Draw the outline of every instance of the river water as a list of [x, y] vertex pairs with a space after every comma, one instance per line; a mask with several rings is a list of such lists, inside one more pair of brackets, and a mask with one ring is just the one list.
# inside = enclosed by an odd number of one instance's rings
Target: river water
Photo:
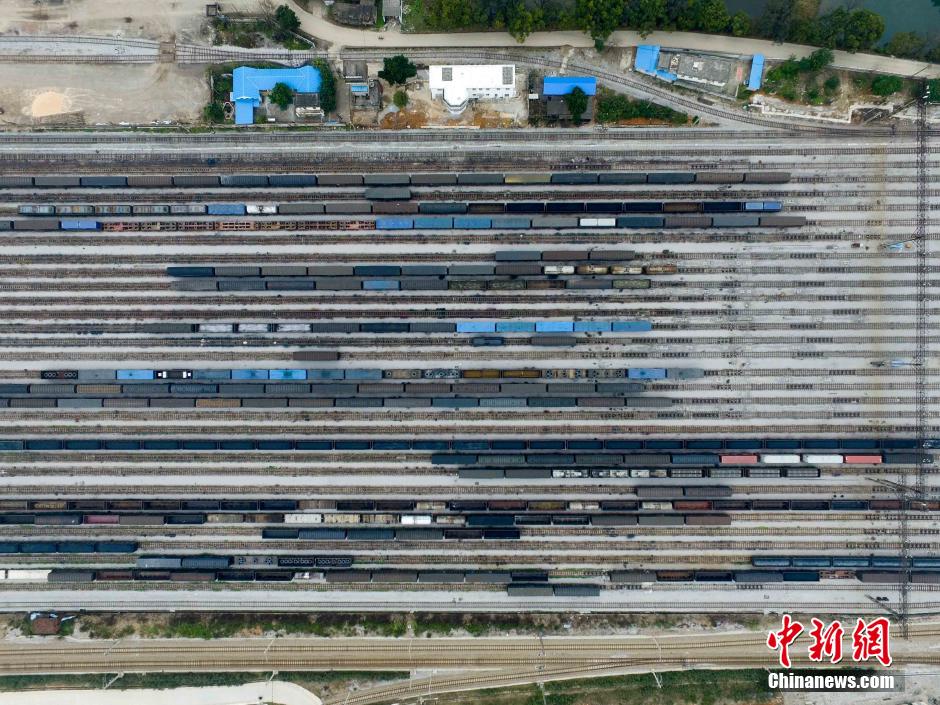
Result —
[[[822, 0], [820, 12], [824, 13], [841, 6], [851, 9], [858, 8], [866, 8], [878, 13], [885, 19], [886, 29], [882, 39], [886, 41], [896, 32], [915, 31], [935, 42], [940, 40], [940, 6], [935, 5], [933, 0]], [[730, 12], [744, 11], [753, 17], [758, 17], [766, 4], [766, 0], [726, 0], [726, 4]]]

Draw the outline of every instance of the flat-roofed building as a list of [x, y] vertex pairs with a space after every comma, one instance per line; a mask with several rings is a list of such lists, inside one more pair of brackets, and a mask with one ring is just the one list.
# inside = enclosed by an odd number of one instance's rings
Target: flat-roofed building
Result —
[[441, 98], [451, 113], [456, 114], [463, 112], [471, 100], [479, 99], [494, 100], [512, 98], [515, 94], [515, 65], [497, 65], [473, 65], [429, 66], [429, 85], [432, 98]]

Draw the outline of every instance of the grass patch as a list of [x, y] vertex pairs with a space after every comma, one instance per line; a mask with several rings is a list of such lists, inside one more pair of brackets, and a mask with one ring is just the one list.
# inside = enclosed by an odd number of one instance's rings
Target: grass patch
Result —
[[616, 93], [607, 89], [598, 89], [596, 104], [596, 121], [603, 123], [614, 123], [633, 120], [645, 120], [676, 125], [689, 124], [689, 115], [670, 108], [643, 100], [633, 100], [624, 95]]
[[550, 682], [545, 683], [541, 691], [538, 686], [526, 686], [438, 696], [439, 705], [709, 705], [737, 702], [752, 705], [774, 701], [777, 696], [766, 688], [766, 671], [758, 669], [743, 670], [667, 672], [660, 674], [661, 690], [652, 675], [637, 675]]

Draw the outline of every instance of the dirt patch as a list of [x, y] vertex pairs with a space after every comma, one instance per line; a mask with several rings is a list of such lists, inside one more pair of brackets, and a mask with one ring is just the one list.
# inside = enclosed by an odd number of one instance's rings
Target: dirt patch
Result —
[[70, 111], [72, 102], [67, 96], [61, 93], [53, 91], [45, 91], [36, 95], [33, 99], [28, 110], [28, 116], [39, 118], [65, 113]]
[[426, 127], [429, 123], [428, 117], [427, 113], [419, 109], [406, 109], [395, 112], [391, 112], [384, 115], [380, 122], [380, 127], [384, 129], [396, 129], [417, 128]]
[[28, 126], [64, 123], [75, 124], [78, 115], [85, 124], [151, 124], [159, 122], [195, 122], [208, 98], [208, 88], [202, 67], [185, 67], [169, 64], [135, 65], [56, 65], [0, 64], [0, 106], [3, 110], [0, 123], [15, 126]]
[[[14, 34], [104, 35], [108, 36], [143, 37], [149, 39], [195, 41], [206, 37], [208, 23], [204, 9], [209, 0], [119, 0], [3, 0], [0, 4], [0, 32]], [[223, 4], [227, 12], [257, 12], [259, 0], [228, 0]]]

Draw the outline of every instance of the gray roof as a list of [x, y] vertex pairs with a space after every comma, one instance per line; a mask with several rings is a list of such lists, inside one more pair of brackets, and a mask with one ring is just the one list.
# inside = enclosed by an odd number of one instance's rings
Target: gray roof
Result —
[[[546, 116], [559, 119], [570, 119], [571, 115], [568, 109], [567, 104], [562, 96], [550, 96], [545, 99], [546, 107]], [[594, 96], [588, 96], [587, 107], [581, 117], [582, 120], [589, 120], [593, 117], [594, 100]]]
[[356, 81], [361, 81], [368, 78], [368, 73], [367, 62], [363, 60], [343, 60], [343, 74], [345, 79], [352, 79]]
[[376, 16], [376, 8], [374, 0], [368, 0], [365, 2], [336, 2], [330, 9], [330, 14], [335, 21], [345, 24], [362, 26], [374, 24]]
[[296, 108], [316, 108], [320, 107], [320, 97], [318, 93], [296, 93], [294, 99], [294, 104]]

